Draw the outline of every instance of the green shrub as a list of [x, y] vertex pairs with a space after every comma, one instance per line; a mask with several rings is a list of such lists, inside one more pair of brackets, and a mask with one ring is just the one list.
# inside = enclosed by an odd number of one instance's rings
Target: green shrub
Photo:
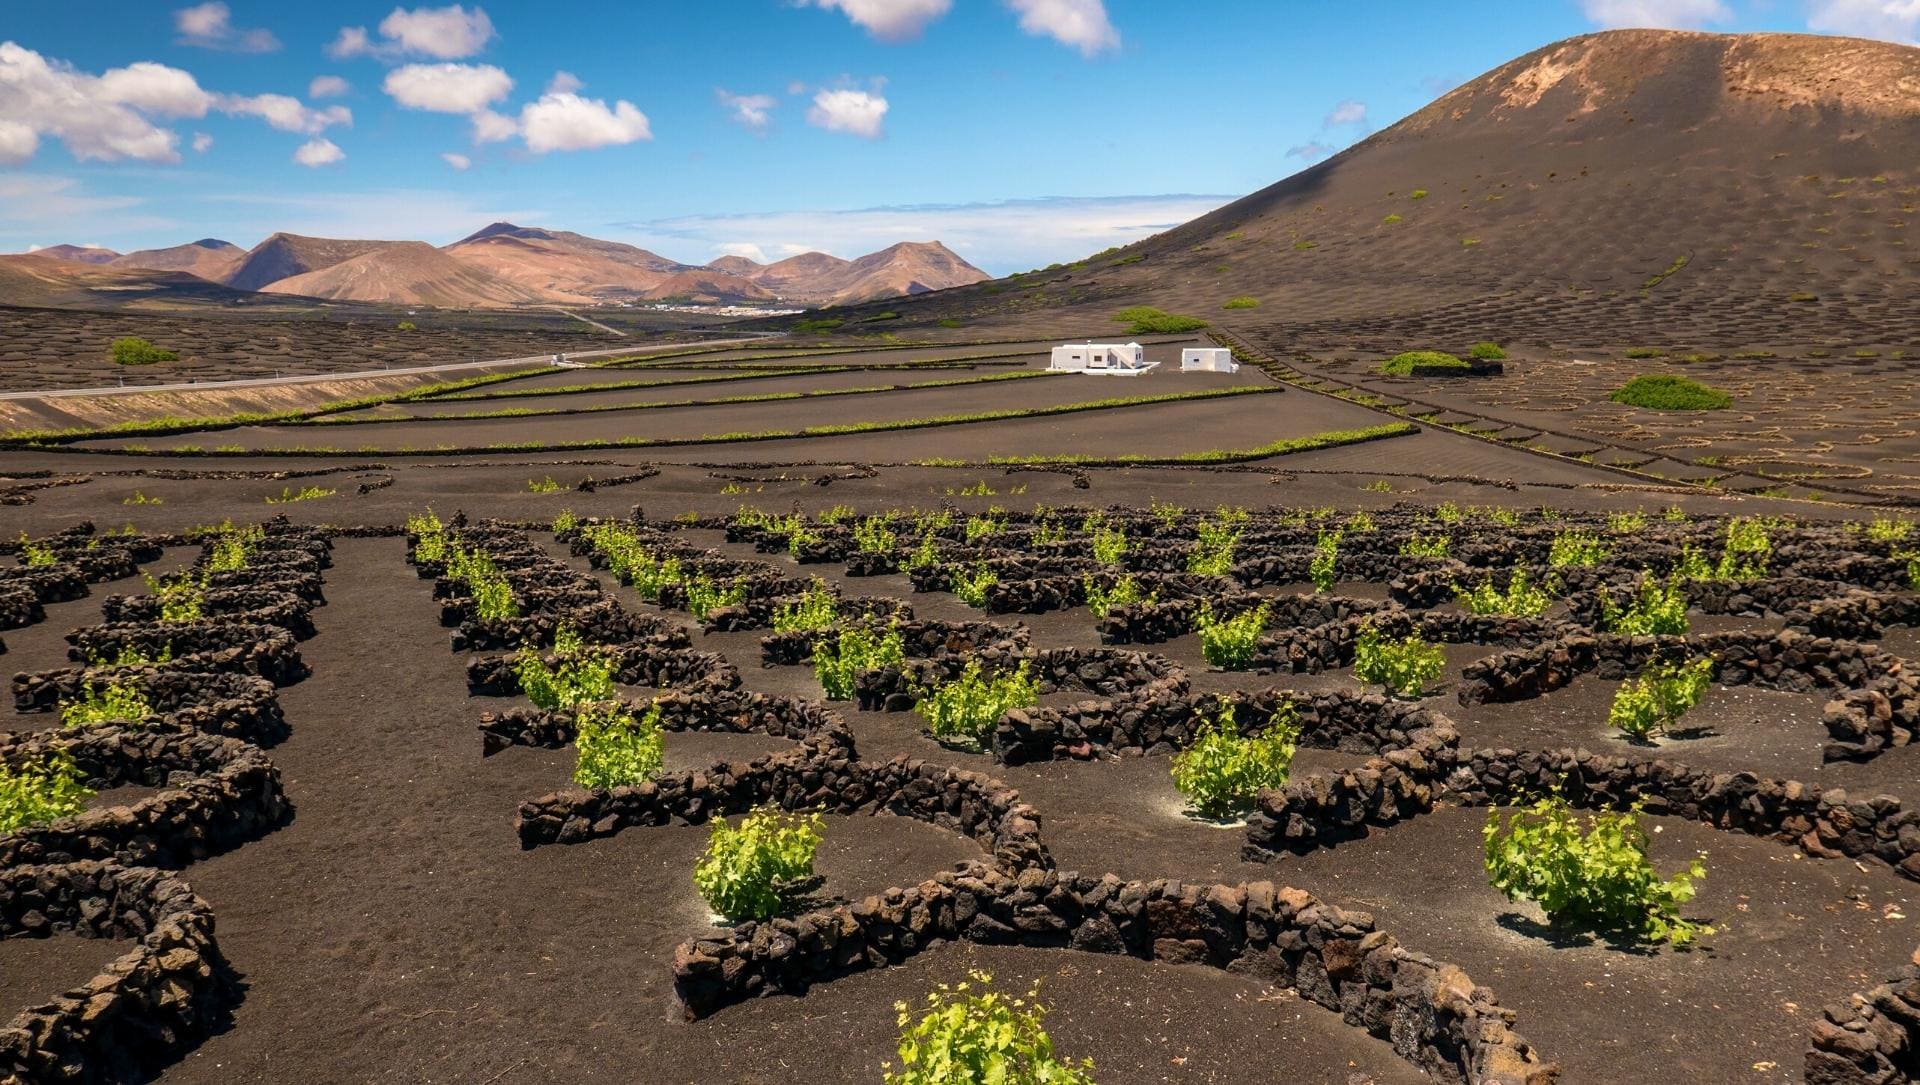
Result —
[[1596, 565], [1608, 555], [1611, 548], [1592, 532], [1575, 530], [1557, 533], [1550, 544], [1549, 564], [1552, 568], [1589, 567]]
[[1039, 702], [1038, 682], [1032, 676], [1030, 663], [1024, 662], [1014, 671], [1000, 673], [989, 679], [983, 676], [979, 659], [970, 659], [959, 678], [923, 692], [915, 710], [925, 722], [929, 732], [939, 741], [976, 748], [983, 747], [1000, 718], [1010, 709], [1030, 707]]
[[1617, 692], [1609, 712], [1609, 724], [1635, 739], [1644, 740], [1655, 734], [1672, 730], [1675, 723], [1698, 704], [1710, 686], [1714, 665], [1710, 658], [1702, 658], [1686, 663], [1661, 663], [1651, 666], [1639, 677], [1625, 682]]
[[89, 683], [82, 698], [61, 701], [59, 708], [63, 725], [72, 728], [94, 726], [110, 722], [127, 721], [138, 724], [153, 714], [153, 709], [142, 690], [132, 682], [111, 682], [103, 686]]
[[550, 530], [557, 535], [572, 531], [580, 524], [580, 518], [570, 509], [564, 509], [556, 515], [550, 526]]
[[24, 532], [19, 536], [21, 564], [34, 568], [51, 566], [58, 563], [58, 555], [49, 545], [31, 542]]
[[1438, 522], [1445, 524], [1462, 523], [1466, 518], [1466, 513], [1462, 511], [1454, 501], [1446, 501], [1435, 507], [1433, 515]]
[[778, 633], [813, 631], [833, 628], [839, 621], [838, 600], [822, 579], [815, 578], [806, 593], [776, 607], [773, 620], [773, 630]]
[[556, 665], [549, 666], [538, 651], [523, 648], [516, 656], [514, 670], [522, 691], [537, 707], [544, 709], [571, 709], [586, 703], [612, 700], [616, 694], [613, 678], [615, 662], [603, 652], [581, 647], [559, 657]]
[[1451, 543], [1450, 536], [1443, 534], [1424, 536], [1416, 532], [1411, 534], [1398, 550], [1402, 556], [1445, 557], [1449, 556]]
[[264, 531], [257, 525], [247, 528], [233, 528], [229, 522], [211, 538], [206, 568], [213, 572], [227, 572], [239, 570], [247, 566], [253, 552], [264, 538]]
[[1644, 529], [1647, 523], [1647, 517], [1643, 509], [1628, 513], [1620, 513], [1610, 514], [1607, 519], [1608, 529], [1612, 534], [1634, 534]]
[[1259, 639], [1264, 632], [1270, 613], [1270, 604], [1264, 604], [1229, 618], [1218, 617], [1207, 601], [1196, 616], [1196, 630], [1200, 636], [1203, 656], [1210, 665], [1226, 670], [1243, 670], [1251, 664]]
[[1631, 601], [1624, 607], [1615, 604], [1610, 593], [1602, 593], [1601, 627], [1607, 631], [1627, 635], [1684, 635], [1689, 631], [1688, 605], [1683, 578], [1676, 574], [1662, 581], [1650, 575], [1643, 575]]
[[1257, 308], [1261, 303], [1259, 299], [1249, 296], [1238, 296], [1228, 300], [1221, 307], [1226, 310], [1240, 310]]
[[694, 882], [704, 901], [717, 913], [733, 921], [769, 919], [783, 911], [787, 894], [813, 875], [813, 862], [826, 825], [820, 814], [785, 814], [772, 807], [762, 807], [747, 814], [736, 829], [720, 818], [713, 821], [708, 849], [695, 868]]
[[1336, 582], [1339, 546], [1342, 536], [1342, 532], [1321, 530], [1318, 534], [1314, 554], [1309, 563], [1309, 576], [1317, 592], [1329, 592]]
[[725, 586], [717, 585], [707, 573], [701, 573], [690, 580], [683, 580], [689, 613], [698, 620], [704, 621], [717, 609], [738, 604], [744, 601], [746, 593], [746, 585], [738, 583]]
[[1091, 548], [1094, 559], [1102, 564], [1119, 565], [1128, 548], [1128, 540], [1124, 527], [1103, 527], [1094, 533], [1091, 540]]
[[142, 574], [148, 591], [160, 600], [161, 622], [169, 624], [181, 624], [199, 621], [204, 612], [206, 588], [204, 579], [195, 577], [188, 573], [181, 573], [163, 580], [156, 580], [150, 575]]
[[1196, 525], [1197, 539], [1189, 553], [1187, 566], [1189, 571], [1198, 575], [1225, 576], [1233, 567], [1241, 535], [1240, 522], [1220, 515], [1212, 519], [1201, 519]]
[[448, 542], [444, 526], [430, 507], [423, 513], [409, 516], [405, 523], [407, 534], [414, 539], [412, 555], [416, 562], [436, 562], [444, 560], [447, 552]]
[[[991, 975], [974, 970], [972, 980], [928, 994], [926, 1010], [915, 1023], [907, 1003], [896, 1001], [897, 1025], [903, 1030], [898, 1045], [901, 1070], [885, 1065], [885, 1085], [974, 1085], [978, 1083], [1021, 1085], [1093, 1085], [1091, 1059], [1075, 1063], [1058, 1060], [1043, 1025], [1046, 1009], [1038, 1000], [1037, 986], [1023, 998], [1008, 999], [990, 990]], [[974, 984], [980, 993], [969, 993]]]
[[953, 593], [965, 604], [977, 608], [984, 608], [987, 600], [987, 591], [998, 583], [997, 574], [982, 563], [971, 573], [955, 571], [951, 583]]
[[855, 696], [855, 676], [860, 672], [905, 663], [904, 639], [896, 628], [881, 633], [861, 624], [845, 628], [831, 641], [825, 639], [814, 641], [812, 648], [814, 670], [825, 691], [828, 700], [850, 700]]
[[171, 662], [173, 655], [172, 644], [168, 643], [157, 653], [150, 653], [136, 646], [122, 646], [114, 656], [108, 657], [97, 654], [89, 654], [88, 666], [103, 669], [119, 669]]
[[1772, 550], [1770, 525], [1762, 518], [1736, 517], [1728, 521], [1719, 559], [1709, 563], [1697, 546], [1683, 545], [1681, 558], [1674, 572], [1685, 580], [1751, 580], [1764, 578], [1767, 574]]
[[487, 554], [454, 547], [447, 557], [447, 576], [466, 585], [473, 600], [476, 616], [483, 621], [502, 621], [518, 616], [518, 610], [510, 583]]
[[657, 600], [660, 591], [666, 584], [679, 582], [682, 577], [681, 563], [677, 558], [663, 557], [643, 544], [637, 534], [629, 528], [616, 524], [599, 524], [584, 528], [583, 537], [606, 562], [609, 569], [618, 579], [631, 585], [644, 600]]
[[807, 319], [796, 322], [793, 330], [798, 334], [807, 334], [811, 333], [825, 335], [839, 328], [844, 324], [844, 320], [840, 318], [820, 318], [816, 319]]
[[1513, 617], [1534, 617], [1544, 612], [1554, 601], [1550, 589], [1532, 585], [1526, 569], [1517, 567], [1511, 575], [1507, 589], [1503, 592], [1495, 588], [1491, 574], [1478, 586], [1470, 590], [1454, 585], [1455, 598], [1473, 614]]
[[396, 330], [403, 332], [412, 332], [417, 330], [417, 326], [414, 322], [404, 320], [396, 323]]
[[132, 495], [122, 501], [122, 505], [143, 506], [164, 504], [164, 499], [145, 495], [141, 490], [136, 490]]
[[145, 365], [178, 360], [177, 352], [159, 348], [145, 338], [129, 336], [115, 339], [110, 346], [110, 357], [113, 362], [125, 366]]
[[1913, 522], [1903, 517], [1895, 518], [1876, 515], [1866, 529], [1867, 538], [1872, 541], [1887, 544], [1896, 544], [1905, 540], [1912, 532]]
[[1732, 405], [1732, 397], [1726, 393], [1689, 379], [1671, 375], [1653, 375], [1643, 374], [1633, 378], [1609, 397], [1614, 402], [1647, 409], [1670, 411], [1699, 411], [1724, 409]]
[[964, 326], [960, 320], [953, 318], [943, 318], [935, 322], [937, 326], [946, 329], [956, 329]]
[[1168, 313], [1150, 306], [1134, 306], [1122, 310], [1113, 317], [1115, 321], [1128, 324], [1127, 334], [1175, 334], [1198, 330], [1206, 327], [1208, 322], [1195, 317]]
[[1429, 195], [1428, 190], [1422, 188], [1413, 190], [1408, 197], [1413, 200], [1420, 200], [1425, 198]]
[[1274, 713], [1259, 734], [1243, 738], [1236, 723], [1234, 706], [1226, 705], [1212, 722], [1200, 725], [1192, 745], [1172, 758], [1171, 770], [1176, 787], [1200, 816], [1219, 819], [1250, 810], [1259, 791], [1282, 788], [1287, 782], [1302, 728], [1292, 703], [1287, 703]]
[[1378, 370], [1383, 374], [1401, 376], [1412, 376], [1416, 368], [1427, 369], [1465, 369], [1470, 367], [1468, 363], [1454, 355], [1441, 351], [1421, 350], [1400, 353], [1381, 365]]
[[82, 812], [95, 791], [86, 786], [85, 778], [69, 754], [62, 750], [37, 761], [26, 761], [12, 767], [0, 760], [0, 833], [8, 833], [20, 828], [43, 824]]
[[1157, 592], [1143, 592], [1133, 574], [1127, 574], [1120, 577], [1110, 589], [1105, 587], [1094, 577], [1086, 577], [1083, 582], [1089, 610], [1098, 618], [1106, 618], [1113, 608], [1138, 603], [1152, 603], [1157, 601]]
[[1507, 353], [1499, 344], [1489, 341], [1482, 341], [1472, 345], [1469, 351], [1470, 357], [1480, 360], [1491, 361], [1498, 361], [1507, 359]]
[[573, 779], [578, 786], [592, 790], [609, 790], [616, 787], [635, 786], [653, 778], [664, 764], [664, 742], [660, 708], [656, 703], [640, 718], [618, 702], [604, 701], [580, 706], [575, 715], [577, 760]]
[[1441, 648], [1427, 643], [1414, 633], [1400, 639], [1385, 638], [1370, 621], [1361, 630], [1355, 647], [1355, 677], [1363, 683], [1379, 684], [1398, 697], [1417, 698], [1445, 669], [1445, 657]]
[[338, 490], [314, 486], [304, 487], [296, 491], [289, 486], [284, 486], [279, 496], [268, 496], [264, 502], [268, 504], [278, 504], [293, 503], [324, 498], [335, 495]]
[[853, 527], [852, 532], [858, 551], [870, 553], [891, 553], [897, 548], [899, 537], [892, 527], [889, 519], [881, 516], [870, 516]]
[[963, 537], [965, 542], [971, 544], [1000, 533], [1005, 529], [1005, 521], [998, 516], [989, 514], [985, 516], [970, 516], [963, 526]]
[[1543, 798], [1502, 818], [1500, 810], [1490, 810], [1484, 830], [1485, 864], [1491, 886], [1510, 899], [1537, 902], [1553, 924], [1627, 934], [1641, 940], [1686, 945], [1713, 928], [1680, 917], [1679, 908], [1695, 896], [1694, 882], [1705, 876], [1704, 855], [1695, 859], [1685, 871], [1663, 880], [1653, 868], [1648, 839], [1637, 804], [1631, 811], [1591, 814], [1583, 831], [1564, 796]]
[[539, 480], [529, 480], [527, 487], [529, 492], [537, 494], [547, 494], [557, 492], [563, 488], [561, 483], [549, 476]]

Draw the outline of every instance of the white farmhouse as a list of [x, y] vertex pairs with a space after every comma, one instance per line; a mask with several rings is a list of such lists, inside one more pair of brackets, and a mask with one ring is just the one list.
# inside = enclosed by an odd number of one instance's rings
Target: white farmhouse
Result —
[[1146, 372], [1158, 364], [1146, 361], [1144, 347], [1137, 343], [1117, 344], [1097, 344], [1089, 342], [1082, 344], [1065, 344], [1052, 349], [1049, 370], [1116, 375], [1135, 375]]
[[1232, 351], [1228, 348], [1210, 347], [1183, 348], [1181, 356], [1181, 371], [1221, 372], [1230, 374], [1237, 372], [1238, 366], [1233, 359]]

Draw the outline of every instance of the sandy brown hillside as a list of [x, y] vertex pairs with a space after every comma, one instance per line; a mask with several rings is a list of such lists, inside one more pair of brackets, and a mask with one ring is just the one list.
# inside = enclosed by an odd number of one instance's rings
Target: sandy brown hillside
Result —
[[279, 280], [325, 269], [395, 242], [322, 238], [276, 232], [249, 251], [228, 276], [226, 284], [244, 290], [259, 290]]
[[37, 249], [31, 254], [56, 259], [74, 262], [101, 265], [110, 263], [119, 257], [118, 253], [110, 249], [97, 247], [63, 244]]
[[[1719, 35], [1619, 30], [1547, 45], [1473, 80], [1421, 111], [1337, 156], [1193, 222], [1122, 250], [1004, 283], [947, 292], [900, 309], [906, 320], [1078, 319], [1097, 330], [1115, 307], [1142, 302], [1196, 314], [1281, 344], [1446, 345], [1485, 337], [1603, 345], [1647, 341], [1732, 346], [1750, 343], [1920, 344], [1920, 308], [1911, 304], [1920, 255], [1920, 48], [1804, 35]], [[1227, 299], [1254, 298], [1260, 307], [1224, 311]]]
[[687, 268], [645, 250], [620, 243], [602, 241], [574, 233], [496, 223], [443, 249], [452, 258], [500, 279], [511, 281], [553, 300], [585, 301], [594, 298], [642, 298], [653, 296], [661, 285]]
[[394, 242], [317, 271], [280, 279], [263, 288], [265, 293], [394, 304], [454, 307], [503, 306], [551, 301], [553, 296], [495, 276], [469, 265], [424, 242]]
[[245, 256], [245, 251], [228, 242], [216, 239], [203, 239], [198, 241], [166, 248], [134, 251], [115, 258], [111, 266], [140, 269], [182, 271], [213, 282], [223, 282]]
[[184, 272], [88, 264], [35, 254], [0, 255], [0, 305], [25, 307], [88, 308], [97, 307], [168, 308], [226, 306], [249, 300], [249, 295]]
[[905, 242], [851, 261], [820, 252], [804, 253], [764, 266], [742, 257], [728, 255], [707, 266], [747, 280], [785, 301], [814, 305], [844, 304], [917, 294], [984, 281], [989, 277], [939, 242]]

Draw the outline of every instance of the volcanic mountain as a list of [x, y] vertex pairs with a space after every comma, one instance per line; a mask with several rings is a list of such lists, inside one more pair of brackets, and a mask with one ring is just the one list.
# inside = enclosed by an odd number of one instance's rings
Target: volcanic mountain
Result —
[[31, 254], [67, 261], [100, 265], [111, 263], [121, 255], [113, 250], [99, 247], [63, 244], [37, 249]]
[[134, 251], [114, 258], [110, 263], [114, 267], [185, 272], [213, 282], [223, 282], [245, 256], [245, 251], [226, 241], [211, 238], [166, 248]]
[[460, 261], [443, 250], [423, 242], [391, 242], [323, 268], [277, 280], [262, 288], [262, 292], [337, 300], [449, 307], [499, 307], [569, 299], [564, 295], [534, 289]]
[[924, 293], [984, 281], [988, 276], [937, 241], [901, 243], [849, 262], [822, 252], [807, 252], [764, 266], [740, 256], [725, 256], [707, 266], [745, 279], [782, 299], [810, 304], [848, 304]]
[[271, 284], [291, 277], [325, 269], [358, 256], [395, 243], [384, 241], [328, 239], [276, 232], [247, 253], [225, 280], [228, 285], [245, 290], [260, 290]]
[[[1535, 50], [1464, 84], [1423, 109], [1333, 157], [1183, 226], [1072, 265], [1016, 278], [1016, 285], [946, 291], [899, 310], [908, 325], [950, 316], [981, 323], [1007, 315], [1100, 327], [1117, 308], [1143, 303], [1198, 316], [1277, 344], [1301, 341], [1397, 349], [1513, 338], [1580, 344], [1651, 342], [1733, 345], [1782, 341], [1920, 342], [1920, 306], [1912, 302], [1920, 248], [1920, 49], [1875, 41], [1785, 34], [1729, 35], [1633, 30], [1584, 35]], [[1257, 306], [1222, 310], [1235, 297], [1252, 298]]]

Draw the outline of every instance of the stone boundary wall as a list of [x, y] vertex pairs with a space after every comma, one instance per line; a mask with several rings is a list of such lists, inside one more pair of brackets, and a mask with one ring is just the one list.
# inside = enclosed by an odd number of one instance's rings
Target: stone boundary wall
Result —
[[[270, 745], [284, 738], [287, 730], [273, 683], [264, 679], [234, 672], [208, 672], [186, 669], [175, 663], [85, 671], [86, 676], [104, 681], [131, 681], [146, 697], [155, 714], [147, 719], [164, 727], [194, 730], [241, 739], [261, 745]], [[43, 696], [50, 690], [59, 690], [55, 685], [31, 686], [24, 711], [53, 711], [59, 698]]]
[[[739, 672], [722, 654], [672, 647], [672, 638], [624, 645], [595, 645], [590, 652], [614, 661], [614, 681], [619, 685], [725, 690], [740, 686]], [[513, 696], [522, 692], [513, 656], [491, 656], [470, 659], [467, 664], [467, 683], [471, 696]], [[549, 667], [559, 666], [565, 657], [549, 653], [541, 657]]]
[[1405, 949], [1367, 914], [1326, 904], [1305, 892], [1264, 882], [1207, 886], [1167, 881], [1138, 882], [1040, 869], [1008, 871], [973, 862], [912, 887], [896, 888], [851, 905], [760, 923], [750, 923], [681, 945], [673, 961], [675, 992], [688, 1019], [702, 1018], [751, 997], [802, 993], [817, 982], [901, 962], [939, 942], [954, 941], [1067, 949], [1218, 968], [1285, 987], [1393, 1046], [1397, 1054], [1437, 1080], [1472, 1085], [1551, 1085], [1559, 1071], [1512, 1030], [1515, 1015], [1457, 968]]
[[[299, 640], [309, 639], [316, 633], [310, 615], [311, 603], [292, 594], [259, 588], [212, 589], [205, 594], [202, 620], [226, 620], [238, 623], [275, 625], [287, 629]], [[161, 619], [161, 603], [158, 597], [150, 595], [129, 596], [109, 595], [102, 601], [102, 621], [107, 624], [158, 623]]]
[[1457, 694], [1461, 704], [1509, 702], [1543, 696], [1590, 672], [1605, 680], [1629, 677], [1655, 659], [1708, 655], [1717, 660], [1716, 681], [1726, 685], [1751, 684], [1763, 688], [1802, 693], [1830, 690], [1838, 695], [1822, 712], [1831, 740], [1822, 748], [1825, 760], [1867, 760], [1911, 741], [1920, 721], [1920, 677], [1908, 672], [1905, 661], [1871, 644], [1786, 631], [1778, 634], [1724, 633], [1683, 637], [1571, 636], [1533, 648], [1490, 657], [1465, 667]]
[[189, 731], [106, 726], [81, 730], [20, 733], [0, 737], [0, 762], [12, 766], [60, 751], [70, 756], [95, 791], [131, 785], [163, 789], [131, 805], [100, 808], [0, 835], [0, 868], [23, 864], [99, 860], [176, 869], [248, 842], [283, 823], [291, 812], [276, 768], [260, 748], [246, 742]]
[[1106, 648], [1053, 648], [1033, 650], [1007, 644], [992, 644], [966, 655], [935, 655], [858, 673], [855, 678], [855, 700], [861, 711], [909, 711], [918, 703], [920, 690], [958, 679], [971, 661], [979, 660], [982, 674], [989, 677], [1030, 664], [1042, 696], [1064, 690], [1076, 690], [1102, 697], [1112, 697], [1162, 684], [1186, 689], [1186, 671], [1171, 660], [1148, 653]]
[[68, 936], [138, 939], [138, 945], [112, 961], [92, 980], [40, 1005], [24, 1010], [0, 1029], [0, 1075], [10, 1081], [71, 1085], [104, 1081], [147, 1080], [165, 1064], [223, 1026], [240, 989], [215, 940], [213, 911], [183, 881], [155, 870], [93, 861], [51, 866], [23, 866], [0, 870], [0, 938]]
[[[714, 608], [702, 624], [706, 630], [713, 632], [749, 631], [773, 628], [777, 614], [783, 608], [799, 600], [801, 595], [781, 597], [763, 597], [746, 600], [742, 603]], [[886, 597], [864, 597], [842, 598], [837, 590], [830, 585], [828, 589], [836, 598], [836, 613], [840, 623], [911, 621], [914, 616], [911, 605]]]
[[[909, 618], [888, 624], [888, 630], [900, 632], [905, 653], [910, 658], [972, 653], [994, 645], [1009, 651], [1027, 651], [1030, 647], [1031, 631], [1024, 625], [1007, 626], [990, 622], [952, 622]], [[805, 664], [811, 660], [815, 643], [838, 644], [840, 629], [769, 634], [761, 639], [761, 657], [764, 666], [785, 666]]]
[[1440, 718], [1414, 704], [1391, 699], [1382, 694], [1344, 691], [1298, 691], [1278, 687], [1261, 691], [1188, 695], [1184, 684], [1166, 683], [1106, 701], [1087, 701], [1073, 706], [1014, 709], [1002, 718], [991, 739], [992, 753], [1009, 765], [1067, 757], [1084, 758], [1106, 755], [1166, 756], [1191, 746], [1198, 728], [1232, 707], [1240, 733], [1250, 736], [1259, 733], [1279, 708], [1290, 703], [1298, 715], [1302, 746], [1361, 754], [1377, 754], [1414, 745], [1414, 735]]
[[1827, 1006], [1811, 1031], [1802, 1069], [1806, 1085], [1908, 1085], [1920, 1079], [1920, 951], [1916, 951], [1912, 962], [1904, 965], [1892, 979], [1852, 996], [1847, 1002]]
[[[80, 628], [68, 634], [70, 641], [88, 646], [87, 651], [109, 660], [123, 647], [136, 647], [153, 654], [170, 643], [175, 655], [165, 663], [122, 667], [83, 665], [38, 672], [17, 672], [11, 681], [16, 712], [52, 710], [60, 700], [79, 697], [89, 684], [105, 685], [149, 667], [204, 673], [233, 673], [263, 678], [281, 687], [303, 679], [310, 673], [290, 632], [275, 626], [199, 624], [177, 627], [131, 624]], [[76, 645], [68, 654], [86, 659], [84, 651]], [[170, 629], [181, 629], [184, 635], [172, 638]]]
[[1288, 629], [1260, 637], [1249, 669], [1264, 673], [1278, 672], [1316, 674], [1354, 665], [1358, 639], [1368, 623], [1375, 625], [1384, 636], [1399, 638], [1415, 635], [1430, 642], [1461, 645], [1504, 646], [1533, 645], [1578, 633], [1578, 629], [1559, 619], [1512, 617], [1429, 611], [1413, 612], [1386, 606], [1379, 610], [1310, 627]]
[[611, 836], [629, 827], [700, 823], [770, 804], [789, 811], [817, 810], [833, 814], [886, 813], [913, 818], [976, 839], [1003, 870], [1050, 869], [1053, 862], [1040, 836], [1040, 815], [1012, 789], [988, 776], [903, 755], [887, 762], [862, 761], [843, 734], [811, 737], [801, 748], [773, 753], [749, 763], [717, 762], [702, 771], [667, 773], [639, 785], [594, 792], [575, 790], [552, 793], [521, 804], [516, 824], [523, 849]]
[[[798, 740], [827, 735], [850, 744], [852, 740], [843, 721], [823, 703], [744, 690], [700, 691], [675, 690], [646, 701], [621, 701], [628, 709], [638, 714], [658, 705], [662, 729], [671, 732], [757, 733]], [[482, 756], [489, 756], [516, 745], [556, 749], [572, 744], [577, 733], [574, 714], [562, 709], [516, 708], [481, 714]]]

